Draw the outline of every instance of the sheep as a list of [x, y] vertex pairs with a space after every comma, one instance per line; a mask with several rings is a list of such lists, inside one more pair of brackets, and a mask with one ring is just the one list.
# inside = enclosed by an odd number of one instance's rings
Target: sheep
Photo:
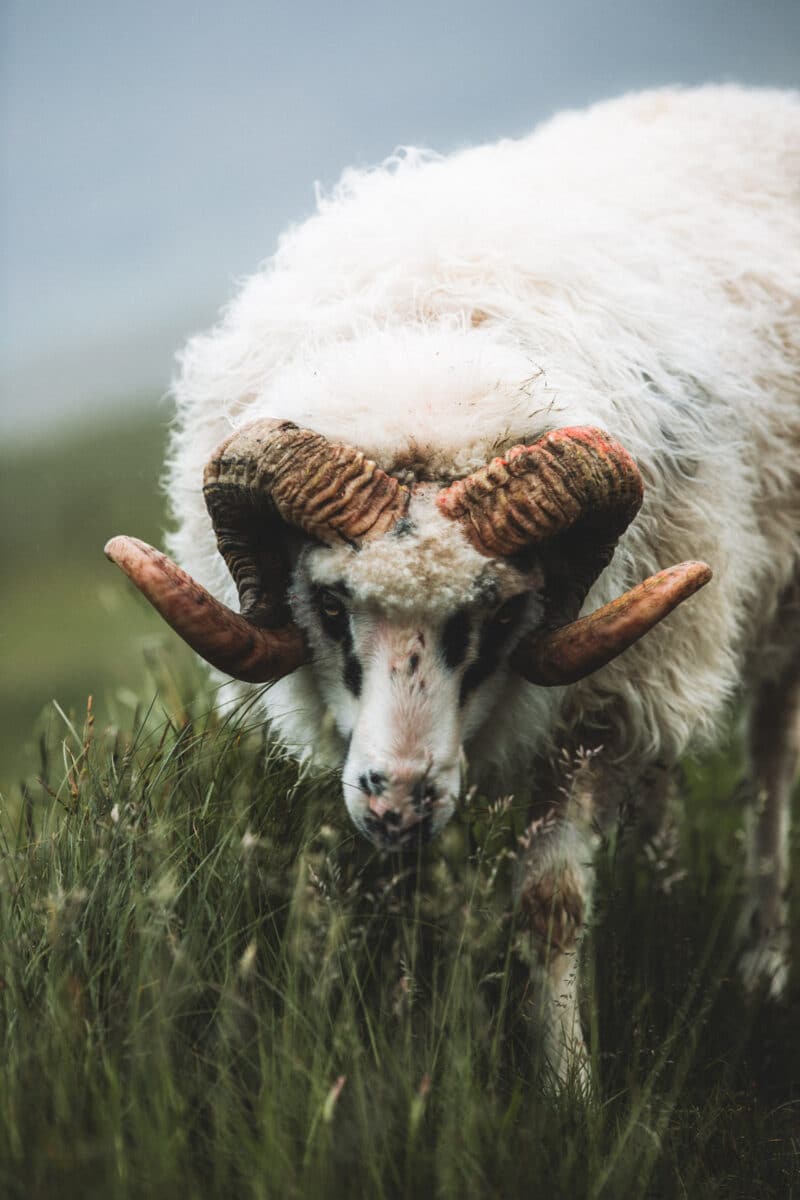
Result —
[[532, 971], [542, 991], [547, 1051], [556, 1080], [587, 1079], [575, 961], [590, 909], [594, 844], [625, 798], [653, 813], [663, 802], [680, 755], [717, 737], [736, 695], [750, 697], [752, 824], [741, 971], [747, 985], [780, 996], [787, 978], [788, 805], [800, 738], [800, 94], [727, 85], [647, 91], [558, 115], [526, 137], [466, 149], [445, 157], [405, 148], [374, 170], [348, 170], [311, 217], [284, 234], [272, 259], [245, 284], [211, 333], [191, 339], [181, 356], [167, 484], [175, 523], [167, 557], [132, 538], [116, 537], [106, 550], [184, 638], [218, 669], [244, 682], [274, 681], [262, 698], [264, 714], [292, 753], [341, 767], [345, 805], [358, 828], [385, 850], [414, 846], [446, 824], [467, 781], [530, 803], [531, 824], [516, 881], [518, 913], [532, 933]]

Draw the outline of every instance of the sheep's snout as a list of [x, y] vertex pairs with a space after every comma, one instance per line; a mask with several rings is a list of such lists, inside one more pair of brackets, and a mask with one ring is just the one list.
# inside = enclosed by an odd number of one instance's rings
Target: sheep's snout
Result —
[[458, 672], [448, 667], [440, 651], [441, 632], [437, 624], [400, 624], [381, 617], [370, 622], [363, 615], [356, 624], [353, 649], [363, 664], [363, 679], [343, 770], [343, 794], [349, 814], [359, 830], [381, 849], [404, 849], [428, 840], [446, 824], [453, 812], [461, 789], [462, 738]]
[[394, 850], [411, 848], [427, 841], [446, 824], [453, 812], [462, 784], [460, 764], [448, 764], [436, 769], [432, 764], [418, 765], [400, 763], [389, 769], [374, 767], [361, 771], [355, 781], [349, 781], [345, 772], [345, 795], [348, 809], [357, 827], [379, 848]]

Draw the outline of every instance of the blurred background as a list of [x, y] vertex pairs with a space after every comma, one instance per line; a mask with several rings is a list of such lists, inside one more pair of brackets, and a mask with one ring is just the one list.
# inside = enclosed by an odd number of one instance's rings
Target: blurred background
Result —
[[159, 484], [174, 354], [189, 333], [210, 324], [241, 278], [272, 252], [281, 229], [312, 211], [315, 180], [329, 188], [346, 164], [373, 165], [403, 143], [445, 151], [505, 135], [520, 135], [554, 111], [645, 86], [727, 80], [796, 87], [800, 82], [800, 2], [793, 0], [521, 0], [343, 4], [230, 0], [224, 6], [177, 0], [129, 5], [110, 0], [2, 0], [0, 7], [0, 584], [0, 795], [8, 796], [22, 775], [34, 769], [37, 730], [84, 710], [90, 692], [102, 723], [155, 691], [154, 668], [162, 654], [178, 653], [156, 617], [103, 557], [102, 545], [115, 532], [131, 532], [159, 545], [165, 520]]

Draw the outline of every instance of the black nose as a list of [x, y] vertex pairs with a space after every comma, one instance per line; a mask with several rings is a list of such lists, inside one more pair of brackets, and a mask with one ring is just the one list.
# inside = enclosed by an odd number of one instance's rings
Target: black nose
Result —
[[370, 770], [361, 774], [358, 780], [359, 786], [365, 794], [380, 797], [386, 789], [388, 781], [385, 773], [379, 770]]

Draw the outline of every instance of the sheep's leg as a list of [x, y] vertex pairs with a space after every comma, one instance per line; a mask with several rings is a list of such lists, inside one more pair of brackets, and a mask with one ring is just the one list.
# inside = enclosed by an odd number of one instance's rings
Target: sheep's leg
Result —
[[529, 940], [537, 1022], [541, 1030], [546, 1066], [560, 1085], [573, 1080], [584, 1088], [589, 1084], [589, 1068], [579, 1011], [579, 949], [591, 896], [592, 872], [585, 862], [578, 861], [571, 849], [546, 865], [526, 862], [526, 873], [519, 892], [519, 903]]
[[770, 996], [777, 998], [784, 992], [789, 970], [789, 937], [786, 896], [789, 879], [789, 830], [792, 787], [800, 764], [800, 652], [796, 652], [775, 680], [759, 684], [750, 721], [751, 778], [754, 796], [748, 823], [748, 891], [743, 923], [748, 945], [740, 961], [740, 973], [750, 991], [766, 985]]
[[592, 860], [595, 838], [592, 831], [595, 772], [589, 758], [562, 774], [560, 787], [554, 778], [553, 803], [537, 805], [523, 841], [524, 847], [519, 859], [516, 892], [523, 937], [529, 952], [535, 1002], [547, 1066], [558, 1085], [574, 1082], [586, 1090], [590, 1085], [589, 1061], [581, 1026], [579, 1007], [579, 952], [591, 902], [594, 875]]

